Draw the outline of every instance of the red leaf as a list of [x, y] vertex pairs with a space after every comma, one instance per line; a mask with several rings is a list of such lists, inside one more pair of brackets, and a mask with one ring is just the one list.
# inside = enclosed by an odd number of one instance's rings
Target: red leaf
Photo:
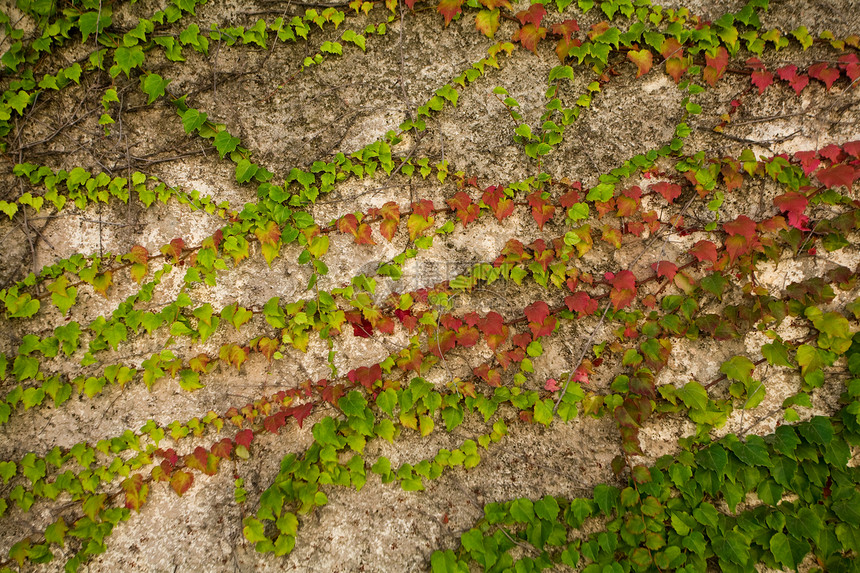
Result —
[[860, 140], [856, 141], [848, 142], [843, 145], [843, 150], [850, 155], [856, 158], [860, 158]]
[[682, 190], [679, 185], [670, 183], [665, 181], [663, 181], [656, 184], [649, 186], [649, 190], [658, 192], [669, 204], [672, 204], [675, 199], [680, 196]]
[[480, 209], [465, 192], [460, 191], [451, 199], [447, 201], [448, 205], [455, 210], [457, 216], [465, 228], [469, 223], [477, 219]]
[[580, 30], [577, 21], [574, 19], [569, 19], [554, 25], [552, 29], [553, 34], [562, 36], [565, 40], [569, 41], [572, 33]]
[[433, 202], [427, 199], [423, 199], [418, 202], [412, 203], [412, 213], [421, 217], [425, 218], [429, 218], [433, 213], [434, 209]]
[[777, 69], [777, 74], [781, 79], [785, 81], [792, 82], [797, 79], [797, 73], [798, 69], [796, 65], [791, 64]]
[[830, 160], [833, 164], [840, 163], [842, 158], [842, 150], [838, 145], [830, 144], [819, 150], [819, 154], [820, 156]]
[[[538, 42], [546, 37], [547, 29], [542, 27], [537, 27], [530, 23], [524, 26], [515, 32], [512, 38], [513, 41], [519, 41], [523, 47], [535, 53], [536, 55], [536, 46]], [[539, 4], [534, 4], [533, 6], [539, 6]]]
[[550, 310], [546, 302], [538, 300], [527, 306], [524, 311], [525, 316], [532, 322], [543, 323], [546, 317], [550, 315]]
[[637, 78], [649, 72], [652, 66], [653, 60], [653, 56], [649, 49], [643, 49], [639, 51], [633, 50], [628, 51], [627, 58], [637, 66]]
[[705, 58], [707, 64], [703, 72], [703, 78], [713, 87], [722, 76], [724, 73], [728, 63], [728, 52], [724, 47], [720, 46], [717, 50], [716, 56], [712, 57], [706, 53]]
[[541, 197], [541, 191], [536, 191], [528, 196], [528, 201], [532, 208], [532, 215], [541, 230], [546, 222], [550, 220], [554, 215], [556, 208]]
[[797, 75], [797, 67], [793, 64], [777, 69], [777, 74], [783, 81], [788, 81], [799, 97], [801, 91], [808, 85], [809, 80], [809, 76], [805, 75]]
[[369, 225], [365, 223], [361, 223], [358, 228], [357, 232], [355, 235], [355, 243], [360, 244], [374, 245], [376, 244], [372, 237], [372, 231]]
[[693, 246], [689, 252], [692, 255], [700, 262], [706, 261], [710, 261], [712, 264], [716, 262], [717, 258], [717, 253], [716, 246], [713, 242], [705, 240], [700, 240]]
[[852, 54], [841, 55], [838, 60], [840, 69], [841, 67], [846, 74], [846, 75], [852, 83], [860, 76], [860, 59], [857, 54]]
[[759, 89], [759, 95], [763, 94], [767, 87], [773, 83], [774, 79], [773, 73], [765, 69], [759, 69], [752, 72], [751, 79], [751, 83]]
[[254, 435], [253, 431], [249, 429], [245, 429], [237, 433], [234, 439], [235, 445], [241, 445], [246, 448], [248, 448], [253, 440], [254, 439]]
[[180, 470], [173, 474], [170, 479], [170, 485], [175, 492], [180, 496], [181, 496], [190, 488], [193, 483], [194, 479], [191, 473]]
[[491, 186], [486, 189], [482, 198], [483, 202], [492, 209], [498, 221], [501, 221], [512, 214], [515, 206], [512, 200], [504, 195], [504, 188], [501, 186]]
[[634, 300], [636, 293], [636, 283], [635, 276], [630, 270], [622, 270], [611, 280], [612, 288], [610, 294], [610, 298], [616, 311], [629, 305]]
[[514, 345], [524, 349], [532, 342], [533, 338], [531, 332], [522, 332], [517, 334], [512, 337], [512, 342]]
[[464, 326], [457, 331], [456, 336], [456, 340], [459, 345], [468, 348], [473, 347], [477, 342], [480, 336], [478, 329], [473, 326]]
[[[312, 411], [314, 406], [313, 402], [309, 402], [302, 405], [288, 408], [284, 411], [287, 415], [295, 418], [299, 427], [302, 428], [304, 419], [308, 417]], [[343, 392], [342, 385], [337, 385], [333, 391], [338, 394], [329, 401], [333, 404], [335, 399]], [[329, 390], [330, 386], [325, 389]]]
[[722, 224], [724, 229], [729, 235], [741, 235], [747, 240], [752, 239], [755, 233], [756, 226], [755, 222], [745, 215], [742, 215], [733, 221]]
[[726, 250], [729, 255], [729, 259], [732, 263], [740, 256], [748, 252], [750, 244], [748, 238], [740, 234], [735, 234], [728, 237], [725, 242], [725, 246]]
[[221, 441], [214, 444], [211, 449], [212, 454], [220, 458], [229, 459], [231, 452], [233, 448], [233, 442], [228, 438], [223, 438]]
[[820, 170], [816, 173], [816, 177], [828, 188], [837, 187], [841, 185], [850, 190], [852, 185], [853, 181], [860, 177], [860, 172], [850, 165], [844, 164], [839, 164]]
[[820, 163], [820, 159], [817, 159], [815, 151], [803, 151], [794, 153], [794, 157], [800, 161], [805, 175], [809, 175], [817, 168]]
[[630, 217], [636, 214], [640, 205], [640, 200], [621, 195], [616, 200], [617, 211], [616, 215], [619, 217]]
[[487, 382], [488, 385], [495, 387], [501, 386], [501, 376], [497, 369], [490, 369], [486, 363], [472, 370], [474, 374]]
[[481, 4], [483, 4], [487, 9], [492, 10], [500, 7], [504, 7], [510, 9], [512, 8], [509, 0], [481, 0]]
[[461, 7], [464, 0], [441, 0], [437, 6], [437, 11], [444, 17], [446, 27], [454, 17], [462, 12]]
[[808, 69], [808, 73], [810, 77], [820, 80], [825, 84], [827, 92], [829, 91], [834, 82], [839, 78], [840, 74], [839, 70], [836, 68], [831, 68], [824, 62], [815, 64]]
[[677, 272], [678, 268], [676, 264], [669, 261], [660, 261], [651, 265], [652, 268], [655, 272], [658, 277], [666, 277], [670, 280], [674, 279], [674, 277]]
[[583, 291], [579, 291], [566, 297], [565, 300], [565, 304], [571, 312], [576, 312], [588, 315], [592, 314], [598, 309], [598, 301], [594, 299], [587, 293]]
[[808, 200], [806, 196], [801, 193], [792, 191], [775, 197], [773, 201], [775, 206], [781, 211], [788, 214], [788, 221], [791, 226], [801, 230], [808, 230], [805, 225], [809, 218], [803, 214], [808, 204]]
[[160, 250], [165, 256], [173, 257], [174, 264], [178, 262], [178, 258], [181, 256], [184, 246], [184, 242], [182, 238], [175, 238], [167, 245], [162, 246]]
[[559, 197], [559, 203], [563, 208], [567, 209], [571, 207], [576, 203], [580, 202], [580, 195], [577, 189], [571, 189]]
[[149, 257], [149, 253], [147, 249], [139, 245], [134, 245], [126, 256], [126, 260], [133, 263], [146, 265]]
[[546, 14], [546, 10], [543, 5], [539, 3], [536, 3], [531, 5], [528, 10], [520, 11], [516, 15], [522, 25], [529, 23], [533, 24], [535, 27], [539, 27], [543, 18]]
[[358, 223], [357, 217], [353, 214], [347, 214], [337, 221], [337, 226], [338, 230], [343, 233], [351, 233], [354, 237], [357, 233]]

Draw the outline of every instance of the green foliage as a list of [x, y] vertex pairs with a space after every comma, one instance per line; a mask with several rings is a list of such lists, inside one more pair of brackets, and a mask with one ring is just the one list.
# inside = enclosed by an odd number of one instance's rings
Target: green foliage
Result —
[[[588, 498], [521, 498], [485, 506], [483, 519], [461, 536], [458, 548], [432, 554], [432, 571], [536, 571], [564, 564], [584, 571], [793, 569], [810, 555], [825, 570], [848, 570], [860, 554], [858, 473], [848, 462], [860, 439], [860, 347], [857, 300], [836, 308], [831, 301], [857, 286], [853, 270], [840, 267], [772, 293], [757, 283], [756, 272], [765, 262], [816, 254], [816, 240], [828, 254], [851, 246], [860, 224], [853, 188], [860, 145], [853, 141], [791, 156], [712, 157], [690, 148], [696, 117], [710, 114], [697, 96], [739, 70], [749, 72], [751, 92], [790, 87], [797, 96], [815, 79], [825, 90], [850, 88], [857, 79], [857, 38], [761, 29], [761, 0], [707, 23], [685, 9], [662, 9], [645, 0], [578, 0], [577, 7], [601, 20], [580, 34], [569, 0], [533, 5], [514, 15], [508, 2], [443, 0], [436, 8], [445, 24], [473, 17], [478, 35], [511, 34], [435, 92], [400, 128], [350, 154], [338, 153], [275, 178], [227, 128], [170, 91], [171, 65], [153, 72], [153, 52], [175, 63], [239, 45], [263, 52], [277, 42], [309, 42], [301, 70], [360, 47], [364, 53], [387, 28], [385, 22], [333, 34], [350, 16], [334, 7], [235, 27], [172, 25], [196, 10], [196, 0], [178, 0], [118, 34], [111, 7], [88, 1], [59, 11], [50, 2], [18, 2], [36, 30], [28, 39], [1, 13], [10, 45], [1, 58], [10, 81], [0, 103], [0, 145], [47, 91], [69, 90], [106, 65], [115, 83], [99, 94], [105, 137], [128, 108], [121, 71], [150, 105], [172, 104], [187, 137], [210, 142], [221, 160], [230, 160], [236, 182], [257, 194], [240, 209], [131, 170], [114, 176], [76, 166], [65, 172], [16, 158], [12, 173], [29, 189], [0, 200], [0, 211], [25, 230], [31, 215], [136, 200], [146, 209], [171, 200], [221, 219], [222, 228], [196, 245], [177, 237], [151, 251], [139, 244], [124, 254], [73, 255], [0, 290], [5, 320], [26, 330], [32, 317], [51, 321], [52, 305], [65, 318], [55, 327], [23, 334], [0, 359], [5, 395], [0, 398], [0, 425], [28, 413], [124, 390], [128, 384], [175, 385], [187, 393], [203, 388], [209, 375], [237, 374], [315, 347], [327, 348], [332, 380], [306, 381], [239, 407], [161, 426], [151, 421], [137, 431], [0, 462], [5, 487], [0, 509], [26, 512], [63, 496], [73, 508], [38, 534], [14, 543], [1, 566], [48, 563], [69, 542], [66, 569], [74, 571], [101, 552], [114, 525], [145, 509], [149, 490], [163, 482], [181, 496], [226, 465], [240, 473], [261, 432], [277, 433], [294, 420], [299, 428], [316, 411], [310, 447], [282, 458], [278, 474], [243, 518], [243, 535], [258, 551], [283, 556], [293, 551], [304, 519], [342, 486], [361, 490], [371, 478], [412, 493], [448, 472], [469, 472], [514, 424], [538, 424], [538, 431], [582, 417], [611, 419], [621, 436], [612, 468], [627, 487], [599, 484]], [[532, 176], [485, 187], [444, 159], [400, 154], [406, 137], [419, 137], [447, 106], [458, 107], [472, 84], [522, 47], [543, 58], [551, 42], [559, 62], [550, 68], [540, 121], [502, 86], [492, 90]], [[641, 152], [594, 180], [591, 187], [543, 172], [544, 160], [561, 146], [568, 126], [590, 112], [615, 74], [667, 74], [684, 93], [673, 133], [661, 147]], [[518, 212], [520, 222], [561, 233], [525, 244], [509, 236], [493, 262], [475, 264], [447, 282], [376, 301], [377, 279], [370, 271], [327, 291], [321, 284], [346, 243], [359, 250], [403, 239], [375, 273], [398, 282], [408, 261], [463, 227], [503, 222]], [[429, 178], [458, 190], [444, 201], [392, 202], [325, 223], [314, 220], [309, 206], [347, 180], [380, 178]], [[260, 254], [270, 267], [291, 255], [306, 272], [308, 296], [256, 305], [236, 300], [217, 310], [196, 289], [217, 287], [227, 271]], [[759, 351], [724, 359], [710, 382], [658, 379], [681, 344], [708, 338], [720, 343], [757, 332], [768, 338]], [[598, 246], [618, 250], [646, 232], [649, 237], [697, 235], [675, 261], [655, 260], [647, 277], [619, 268], [594, 277], [583, 257]], [[786, 424], [765, 437], [731, 434], [714, 441], [712, 431], [767, 398], [769, 367], [796, 378], [800, 389], [782, 402]], [[580, 319], [606, 325], [603, 340], [588, 340], [582, 357], [556, 378], [536, 381], [536, 364], [555, 359], [561, 331]], [[338, 375], [336, 338], [391, 335], [398, 327], [408, 341], [382, 360]], [[397, 468], [371, 444], [452, 433], [466, 422], [484, 432]], [[684, 416], [696, 427], [674, 454], [642, 466], [639, 430], [667, 416]], [[511, 314], [453, 310], [455, 299], [469, 297], [495, 283], [525, 287], [534, 300]], [[730, 192], [751, 182], [779, 185], [771, 216], [724, 219]], [[801, 71], [793, 64], [771, 71], [758, 58], [796, 44], [805, 51], [816, 42], [839, 52]], [[78, 34], [97, 49], [71, 66], [34, 77], [42, 56]], [[850, 374], [834, 416], [809, 416], [816, 388], [832, 382], [836, 363]], [[134, 283], [131, 293], [104, 315], [82, 321], [77, 304], [95, 294], [108, 298]], [[119, 359], [137, 337], [163, 336], [164, 346], [131, 365]], [[448, 353], [477, 347], [482, 355], [463, 379], [450, 374]], [[702, 201], [703, 227], [684, 227], [681, 214], [696, 200]], [[403, 7], [355, 0], [348, 8], [357, 15]], [[810, 332], [797, 340], [783, 340], [780, 328], [787, 318]], [[615, 368], [607, 387], [589, 387], [589, 377]], [[234, 480], [234, 501], [248, 504], [245, 480]], [[71, 362], [75, 375], [54, 374], [53, 359]], [[181, 288], [155, 305], [163, 280]], [[726, 126], [739, 103], [720, 117]], [[196, 437], [213, 443], [186, 447]]]

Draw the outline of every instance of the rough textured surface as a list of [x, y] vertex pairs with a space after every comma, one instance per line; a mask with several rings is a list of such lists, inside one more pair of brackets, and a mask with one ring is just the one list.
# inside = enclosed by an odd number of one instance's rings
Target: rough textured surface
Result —
[[[259, 493], [271, 484], [283, 455], [308, 448], [313, 423], [332, 411], [322, 410], [305, 421], [302, 430], [290, 423], [278, 435], [260, 434], [249, 461], [225, 461], [215, 477], [196, 476], [192, 488], [180, 499], [164, 484], [154, 484], [140, 514], [117, 526], [107, 542], [108, 551], [88, 564], [90, 572], [139, 571], [425, 571], [433, 550], [451, 548], [482, 514], [483, 504], [519, 497], [586, 495], [598, 483], [621, 483], [609, 467], [620, 446], [614, 421], [587, 417], [549, 427], [511, 423], [509, 437], [489, 448], [477, 469], [448, 471], [423, 492], [407, 493], [369, 473], [363, 490], [327, 487], [329, 504], [301, 518], [295, 551], [283, 559], [257, 553], [242, 535], [242, 519], [256, 511]], [[393, 131], [438, 89], [484, 55], [493, 42], [474, 32], [472, 15], [442, 27], [439, 15], [426, 5], [389, 23], [386, 36], [368, 36], [366, 52], [345, 44], [342, 55], [300, 71], [301, 60], [341, 33], [315, 30], [310, 42], [274, 43], [268, 50], [212, 44], [209, 57], [186, 50], [187, 61], [178, 65], [159, 56], [146, 60], [152, 71], [172, 80], [170, 90], [227, 127], [277, 179], [340, 152], [351, 153]], [[101, 93], [112, 81], [105, 73], [87, 75], [80, 85], [46, 97], [35, 106], [16, 137], [31, 145], [20, 158], [57, 169], [78, 166], [122, 176], [131, 167], [239, 208], [257, 199], [254, 185], [237, 185], [231, 163], [220, 160], [210, 145], [184, 133], [181, 121], [166, 100], [147, 107], [137, 79], [114, 78], [125, 112], [108, 137], [97, 124]], [[103, 439], [140, 427], [151, 418], [161, 425], [218, 411], [331, 374], [325, 341], [313, 338], [306, 354], [292, 349], [271, 365], [257, 353], [238, 371], [221, 366], [193, 393], [181, 391], [175, 378], [157, 383], [150, 392], [139, 379], [126, 388], [111, 387], [92, 399], [75, 396], [61, 408], [44, 407], [17, 413], [0, 430], [0, 460]], [[457, 107], [447, 106], [418, 138], [409, 133], [394, 153], [441, 159], [485, 185], [510, 183], [536, 175], [540, 169], [512, 139], [515, 124], [491, 89], [502, 85], [519, 101], [524, 120], [535, 126], [544, 110], [547, 73], [557, 62], [548, 42], [535, 54], [520, 49], [461, 92]], [[760, 153], [779, 153], [819, 147], [860, 137], [860, 91], [811, 85], [798, 99], [786, 86], [772, 87], [763, 97], [747, 97], [748, 77], [732, 76], [691, 99], [706, 111], [688, 121], [693, 132], [686, 144], [714, 156], [736, 156], [747, 146]], [[151, 207], [116, 202], [29, 221], [35, 233], [5, 219], [0, 223], [0, 283], [5, 284], [75, 253], [123, 253], [139, 243], [153, 252], [176, 236], [195, 246], [224, 224], [223, 219], [173, 203]], [[681, 116], [683, 93], [659, 70], [636, 81], [630, 65], [624, 62], [541, 167], [551, 175], [583, 181], [586, 187], [633, 155], [668, 143]], [[523, 207], [502, 224], [489, 217], [443, 238], [406, 265], [401, 283], [380, 278], [376, 297], [426, 287], [451, 278], [473, 262], [494, 260], [511, 236], [525, 244], [565, 234], [560, 216], [539, 231]], [[274, 295], [290, 301], [314, 296], [305, 289], [312, 271], [296, 262], [300, 248], [287, 246], [269, 267], [254, 246], [251, 258], [219, 277], [217, 287], [198, 286], [188, 291], [194, 304], [211, 303], [216, 310], [232, 302], [258, 310]], [[444, 200], [457, 192], [454, 182], [379, 174], [372, 179], [350, 180], [319, 200], [310, 212], [320, 224], [391, 201]], [[239, 330], [223, 326], [205, 344], [173, 339], [162, 329], [151, 336], [135, 336], [81, 371], [87, 376], [116, 361], [135, 366], [168, 344], [179, 358], [216, 353], [225, 342], [246, 342], [271, 330], [259, 314]], [[721, 362], [738, 353], [756, 353], [765, 339], [757, 333], [733, 342], [678, 341], [657, 385], [713, 380]], [[346, 234], [333, 235], [327, 262], [330, 273], [319, 280], [318, 289], [330, 290], [392, 258], [409, 246], [403, 227], [391, 243], [356, 245]], [[812, 32], [857, 33], [846, 15], [860, 13], [857, 2], [772, 2], [764, 24], [791, 30], [802, 24]], [[367, 459], [389, 456], [393, 467], [433, 456], [485, 431], [479, 416], [469, 418], [451, 434], [438, 430], [424, 440], [412, 432], [389, 444], [376, 439], [367, 446]], [[644, 241], [617, 250], [600, 241], [579, 263], [595, 276], [624, 267], [643, 274], [655, 260], [672, 259], [702, 237], [694, 234], [646, 250]], [[781, 402], [801, 387], [795, 371], [766, 372], [764, 367], [754, 373], [767, 383], [767, 400], [751, 411], [737, 410], [719, 432], [770, 432], [782, 419]], [[566, 371], [598, 322], [593, 318], [565, 324], [544, 349], [526, 386], [536, 389]], [[557, 305], [561, 295], [532, 286], [497, 285], [460, 297], [459, 308], [513, 316], [537, 296]], [[780, 289], [788, 282], [819, 275], [838, 264], [855, 267], [859, 256], [855, 246], [769, 266], [758, 278], [767, 288]], [[399, 325], [393, 335], [364, 339], [345, 334], [334, 341], [334, 364], [340, 373], [381, 360], [409, 340]], [[302, 13], [289, 3], [209, 2], [195, 16], [202, 30], [212, 23], [250, 26], [258, 18]], [[642, 429], [643, 464], [677, 451], [676, 440], [696, 430], [684, 416], [666, 416]], [[55, 504], [38, 503], [28, 514], [11, 507], [0, 532], [0, 553], [62, 513], [63, 498]], [[728, 195], [721, 219], [766, 216], [779, 187], [769, 180]], [[71, 316], [82, 325], [111, 312], [137, 285], [118, 280], [106, 299], [83, 284]], [[0, 321], [0, 351], [13, 352], [27, 332], [45, 335], [65, 318], [47, 304], [34, 321]], [[426, 375], [440, 387], [491, 355], [485, 346]], [[181, 270], [167, 274], [146, 308], [157, 309], [175, 299], [183, 285]], [[806, 64], [828, 53], [816, 47], [806, 53], [792, 48], [770, 55], [767, 65]], [[839, 383], [817, 390], [803, 418], [834, 411]], [[114, 24], [129, 27], [159, 3], [143, 2], [120, 8]], [[709, 19], [739, 8], [742, 2], [692, 3], [691, 9]], [[738, 96], [746, 103], [722, 136], [710, 130]], [[358, 31], [386, 20], [378, 8], [342, 24]], [[20, 184], [6, 162], [0, 171], [3, 199], [15, 195]], [[581, 93], [593, 76], [585, 70], [561, 90], [562, 99]], [[242, 477], [250, 496], [244, 505], [233, 501], [233, 478]], [[86, 54], [74, 41], [54, 56], [67, 62]], [[714, 220], [703, 204], [686, 214], [692, 225]], [[614, 373], [602, 371], [587, 390], [607, 392]], [[58, 360], [44, 366], [49, 372], [73, 372], [77, 362]], [[180, 455], [213, 441], [211, 436], [182, 442]], [[593, 12], [584, 16], [570, 8], [584, 31], [599, 19]], [[504, 20], [496, 37], [509, 38], [517, 25]], [[593, 342], [614, 336], [602, 325]], [[831, 304], [836, 309], [849, 298], [844, 293]], [[728, 397], [726, 388], [716, 387], [714, 397]], [[61, 135], [39, 144], [62, 126]], [[790, 324], [779, 334], [792, 339]], [[42, 570], [61, 570], [55, 561]]]

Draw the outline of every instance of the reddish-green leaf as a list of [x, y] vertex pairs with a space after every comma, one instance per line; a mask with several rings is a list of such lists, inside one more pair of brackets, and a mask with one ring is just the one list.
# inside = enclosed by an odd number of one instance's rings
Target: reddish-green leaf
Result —
[[191, 486], [193, 484], [194, 478], [191, 473], [180, 470], [178, 470], [170, 477], [170, 487], [181, 497]]
[[437, 6], [437, 11], [442, 15], [445, 20], [446, 27], [454, 17], [462, 12], [461, 6], [464, 0], [441, 0]]
[[172, 239], [169, 244], [162, 246], [160, 250], [165, 256], [173, 258], [173, 263], [176, 264], [184, 248], [184, 240], [181, 238]]
[[140, 506], [147, 501], [148, 489], [148, 484], [144, 483], [142, 474], [136, 474], [122, 481], [122, 487], [125, 493], [125, 507], [132, 510], [139, 512]]
[[637, 66], [637, 78], [649, 72], [652, 66], [653, 58], [651, 51], [644, 47], [642, 50], [630, 50], [627, 54], [628, 59]]
[[569, 19], [557, 24], [554, 24], [552, 30], [553, 34], [562, 36], [565, 40], [570, 41], [572, 33], [580, 30], [577, 21], [574, 19]]
[[[547, 29], [542, 27], [537, 27], [533, 24], [529, 23], [516, 31], [512, 38], [513, 41], [520, 42], [523, 47], [535, 53], [538, 42], [546, 37]], [[536, 4], [532, 6], [539, 6]]]
[[703, 77], [707, 83], [713, 87], [716, 83], [723, 75], [728, 63], [728, 54], [727, 49], [721, 46], [717, 49], [715, 57], [705, 53], [706, 66], [703, 72]]

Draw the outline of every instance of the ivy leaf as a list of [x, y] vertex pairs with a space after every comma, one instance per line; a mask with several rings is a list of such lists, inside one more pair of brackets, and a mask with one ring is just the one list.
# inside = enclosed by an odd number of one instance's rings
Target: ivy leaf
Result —
[[755, 366], [749, 359], [744, 356], [736, 356], [722, 363], [720, 367], [720, 372], [726, 375], [729, 379], [743, 382], [744, 384], [748, 384], [751, 379], [751, 374]]
[[151, 73], [141, 78], [141, 88], [149, 97], [146, 105], [152, 104], [159, 96], [164, 95], [166, 86], [173, 80], [164, 80], [159, 74]]
[[[511, 40], [520, 42], [522, 46], [536, 54], [536, 47], [539, 41], [546, 37], [547, 29], [542, 27], [537, 27], [533, 24], [529, 23], [524, 26], [515, 32]], [[536, 4], [532, 6], [537, 6], [540, 4]]]
[[808, 200], [805, 194], [793, 191], [790, 191], [774, 198], [773, 203], [779, 210], [788, 215], [788, 219], [789, 225], [803, 231], [808, 230], [805, 225], [809, 218], [803, 214], [808, 204]]
[[678, 270], [678, 268], [676, 264], [669, 261], [661, 261], [652, 264], [651, 267], [655, 272], [658, 277], [665, 277], [671, 280], [673, 280]]
[[610, 292], [610, 299], [616, 311], [629, 305], [635, 299], [636, 293], [636, 281], [635, 276], [630, 270], [622, 270], [611, 280], [612, 288]]
[[649, 72], [652, 66], [653, 58], [651, 51], [646, 48], [639, 50], [630, 50], [627, 54], [628, 59], [637, 66], [637, 78]]
[[767, 360], [769, 364], [776, 366], [784, 366], [792, 368], [796, 366], [790, 362], [787, 347], [780, 341], [775, 341], [772, 343], [764, 344], [762, 347], [762, 354]]
[[821, 81], [825, 84], [827, 92], [829, 91], [834, 82], [841, 76], [838, 68], [830, 68], [826, 62], [820, 62], [809, 67], [808, 71], [808, 75], [813, 78]]
[[112, 69], [111, 75], [115, 77], [121, 69], [129, 78], [130, 71], [143, 63], [145, 57], [141, 46], [127, 47], [121, 46], [116, 49], [114, 56], [116, 72], [115, 74]]
[[204, 387], [199, 381], [199, 374], [195, 370], [189, 369], [184, 369], [180, 371], [180, 379], [179, 383], [181, 388], [186, 391], [191, 391]]
[[243, 530], [243, 534], [248, 541], [253, 543], [269, 541], [265, 535], [264, 530], [264, 526], [262, 522], [250, 516], [243, 520], [244, 527]]
[[834, 188], [843, 186], [850, 190], [854, 181], [860, 177], [860, 170], [856, 169], [850, 165], [846, 164], [840, 164], [819, 170], [815, 175], [827, 188]]
[[189, 108], [181, 116], [183, 126], [185, 130], [189, 134], [198, 129], [206, 122], [208, 116], [205, 112], [201, 112], [193, 108]]
[[657, 192], [670, 204], [681, 195], [682, 190], [679, 185], [663, 181], [656, 184], [649, 186], [649, 190]]
[[232, 136], [225, 130], [224, 130], [217, 133], [214, 138], [213, 143], [222, 159], [229, 153], [235, 151], [241, 139]]
[[716, 83], [723, 75], [727, 67], [729, 56], [725, 47], [720, 46], [716, 51], [716, 55], [712, 56], [706, 52], [705, 56], [706, 64], [703, 73], [703, 77], [706, 82], [713, 87]]
[[774, 76], [772, 72], [762, 68], [754, 70], [751, 75], [751, 83], [759, 89], [759, 95], [762, 95], [768, 86], [772, 84], [774, 80]]
[[497, 8], [493, 10], [481, 10], [476, 16], [475, 24], [477, 30], [489, 38], [493, 38], [499, 27], [499, 18], [500, 12]]
[[170, 485], [177, 495], [181, 496], [192, 486], [194, 479], [193, 474], [178, 469], [170, 478]]
[[568, 19], [560, 23], [554, 24], [552, 30], [553, 34], [562, 36], [565, 40], [570, 41], [572, 33], [580, 30], [577, 21], [574, 19]]
[[446, 28], [454, 17], [462, 12], [461, 6], [464, 0], [441, 0], [437, 6], [436, 10], [442, 15], [445, 20]]
[[367, 405], [367, 401], [362, 394], [362, 393], [356, 390], [352, 390], [338, 401], [338, 405], [343, 412], [348, 416], [359, 416], [363, 414]]
[[122, 487], [125, 493], [125, 507], [132, 510], [139, 512], [140, 506], [146, 502], [148, 491], [148, 484], [144, 483], [142, 474], [136, 474], [122, 482]]

